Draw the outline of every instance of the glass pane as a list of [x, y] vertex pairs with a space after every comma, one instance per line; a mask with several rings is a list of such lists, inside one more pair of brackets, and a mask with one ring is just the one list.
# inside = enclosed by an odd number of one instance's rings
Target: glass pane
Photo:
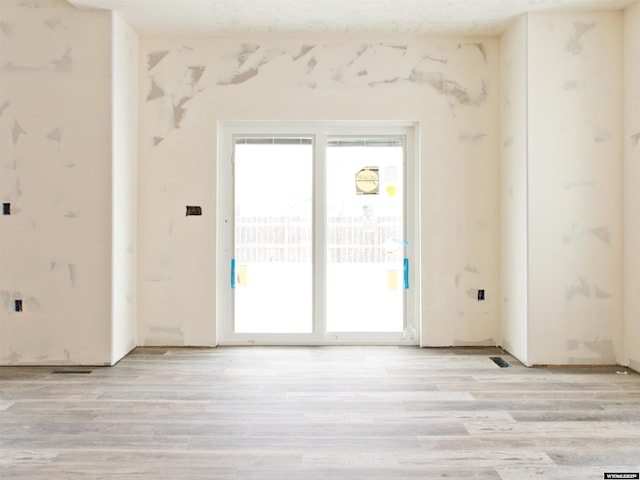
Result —
[[237, 139], [235, 147], [235, 253], [234, 328], [236, 333], [312, 333], [312, 178], [313, 156], [311, 139], [289, 139], [275, 138], [270, 142], [260, 139]]
[[398, 138], [374, 138], [369, 141], [362, 139], [346, 140], [330, 139], [328, 143], [326, 168], [327, 176], [327, 284], [326, 288], [327, 328], [328, 332], [402, 332], [404, 321], [403, 291], [404, 287], [403, 261], [404, 255], [403, 224], [404, 200], [404, 150]]

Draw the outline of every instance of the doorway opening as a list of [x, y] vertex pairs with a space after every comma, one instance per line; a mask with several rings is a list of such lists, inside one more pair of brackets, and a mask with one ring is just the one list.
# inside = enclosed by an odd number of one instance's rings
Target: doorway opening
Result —
[[287, 126], [279, 124], [225, 124], [221, 131], [218, 202], [220, 206], [218, 258], [222, 266], [229, 265], [218, 278], [219, 344], [418, 344], [418, 323], [412, 284], [416, 277], [410, 266], [417, 258], [415, 185], [406, 178], [415, 178], [415, 138], [412, 126]]

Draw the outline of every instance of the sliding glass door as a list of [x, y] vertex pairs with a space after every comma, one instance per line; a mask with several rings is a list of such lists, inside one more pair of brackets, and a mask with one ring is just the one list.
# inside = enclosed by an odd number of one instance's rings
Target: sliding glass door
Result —
[[220, 184], [221, 192], [232, 203], [221, 224], [223, 251], [229, 263], [229, 290], [218, 290], [231, 299], [219, 324], [222, 344], [258, 343], [265, 344], [398, 343], [416, 338], [406, 338], [407, 327], [414, 321], [407, 319], [407, 294], [409, 286], [409, 254], [406, 223], [407, 189], [405, 185], [408, 129], [375, 129], [374, 131], [316, 127], [306, 129], [265, 126], [231, 132], [230, 165], [227, 185]]
[[312, 203], [313, 181], [313, 146], [311, 137], [236, 137], [234, 157], [235, 249], [232, 278], [234, 290], [234, 333], [311, 333], [313, 329], [313, 280], [312, 260], [313, 250], [312, 233], [313, 207]]
[[327, 332], [401, 332], [404, 327], [404, 188], [404, 143], [402, 137], [380, 137], [332, 137], [327, 139], [326, 154], [326, 209], [327, 213], [326, 232], [326, 320]]

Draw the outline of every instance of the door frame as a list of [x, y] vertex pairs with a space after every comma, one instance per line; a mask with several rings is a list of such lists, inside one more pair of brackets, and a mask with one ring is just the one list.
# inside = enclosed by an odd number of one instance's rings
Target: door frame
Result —
[[[216, 261], [217, 265], [216, 288], [216, 325], [218, 345], [419, 345], [421, 337], [420, 278], [420, 215], [418, 122], [381, 121], [371, 122], [289, 122], [219, 121], [217, 127], [217, 144], [218, 148], [216, 190]], [[404, 312], [405, 326], [412, 325], [416, 337], [403, 340], [402, 335], [383, 333], [325, 333], [325, 289], [316, 287], [325, 280], [324, 266], [326, 261], [324, 248], [314, 248], [313, 257], [314, 265], [323, 265], [313, 270], [314, 297], [313, 314], [314, 328], [311, 334], [242, 334], [233, 332], [233, 291], [231, 286], [232, 262], [235, 253], [234, 236], [234, 174], [233, 169], [234, 137], [245, 135], [298, 135], [313, 137], [313, 162], [314, 182], [312, 195], [315, 203], [313, 223], [315, 244], [324, 235], [323, 222], [326, 216], [323, 187], [326, 183], [324, 161], [317, 161], [326, 144], [325, 139], [330, 136], [369, 135], [401, 135], [406, 137], [404, 174], [405, 190], [404, 218], [407, 244], [405, 254], [409, 261], [408, 281], [410, 287], [404, 291]]]

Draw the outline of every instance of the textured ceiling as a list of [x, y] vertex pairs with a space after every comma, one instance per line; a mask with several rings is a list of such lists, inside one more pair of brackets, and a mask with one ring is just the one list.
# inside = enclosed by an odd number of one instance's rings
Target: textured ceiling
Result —
[[280, 33], [355, 34], [450, 34], [491, 35], [501, 33], [513, 18], [522, 13], [537, 11], [605, 10], [620, 9], [632, 4], [635, 0], [67, 0], [78, 8], [102, 8], [116, 11], [134, 28], [143, 35], [235, 35]]

